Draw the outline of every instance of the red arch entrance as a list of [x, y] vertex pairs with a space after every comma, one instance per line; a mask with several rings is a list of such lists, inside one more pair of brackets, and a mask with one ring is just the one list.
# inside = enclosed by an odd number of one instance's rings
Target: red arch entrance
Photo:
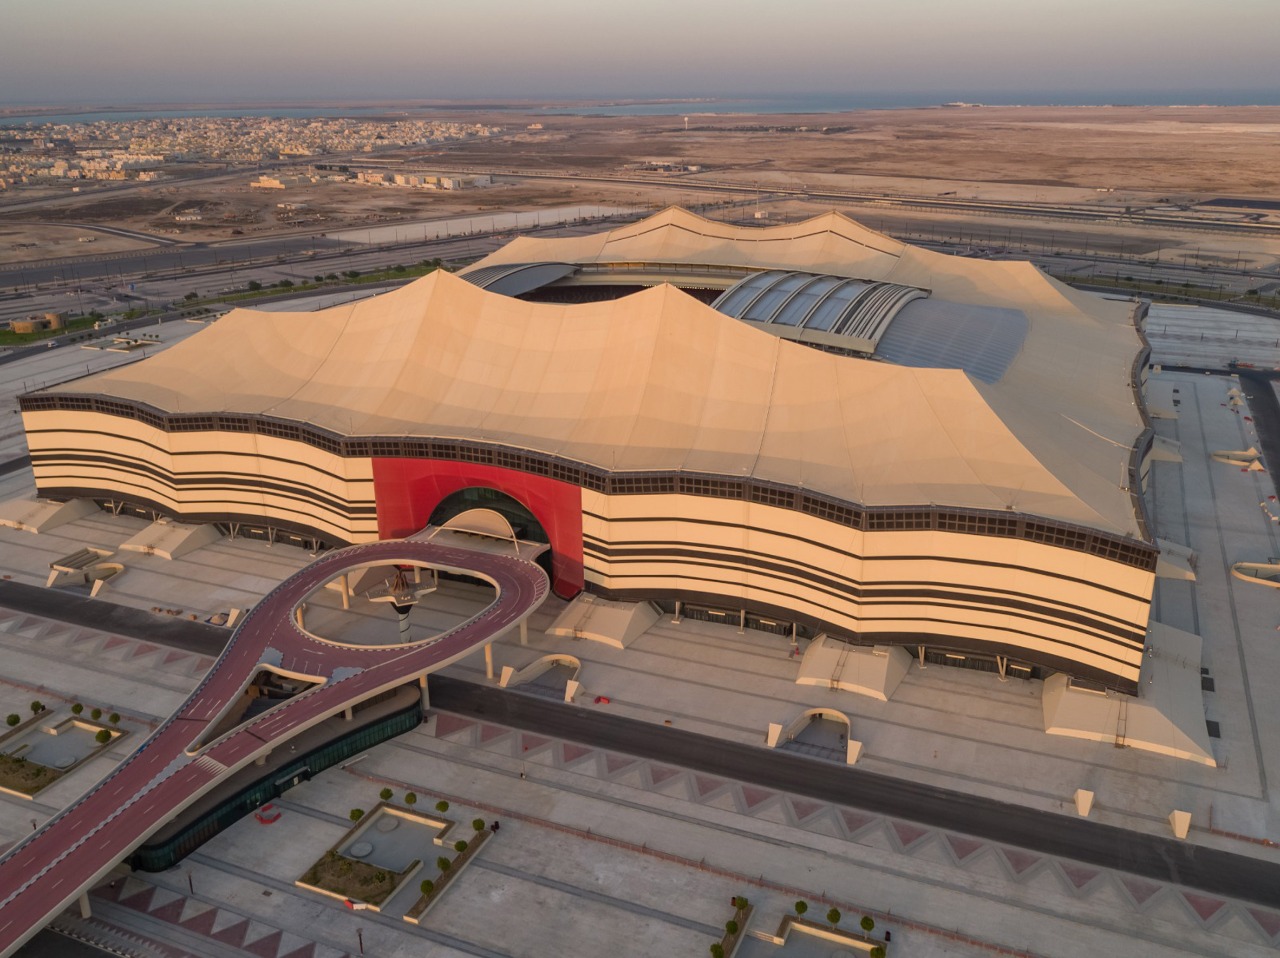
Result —
[[577, 486], [543, 477], [497, 467], [456, 461], [392, 458], [376, 458], [372, 460], [379, 533], [382, 539], [404, 537], [423, 528], [438, 504], [449, 495], [472, 486], [488, 487], [511, 496], [531, 511], [546, 531], [552, 550], [552, 587], [561, 598], [570, 598], [583, 590], [583, 570], [581, 492]]

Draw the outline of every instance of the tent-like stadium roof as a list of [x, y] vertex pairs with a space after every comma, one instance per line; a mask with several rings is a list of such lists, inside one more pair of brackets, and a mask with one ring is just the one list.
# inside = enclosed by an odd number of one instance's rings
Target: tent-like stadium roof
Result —
[[[1033, 268], [955, 260], [957, 265], [993, 267], [1011, 281], [1004, 300], [1018, 309], [1032, 292], [1053, 306], [1036, 314], [1023, 351], [997, 384], [977, 383], [961, 370], [914, 368], [829, 354], [780, 339], [722, 314], [666, 284], [609, 302], [571, 305], [529, 303], [489, 292], [442, 271], [373, 299], [307, 313], [230, 312], [207, 330], [142, 362], [60, 386], [56, 391], [105, 394], [175, 412], [255, 413], [310, 423], [343, 435], [469, 439], [531, 449], [621, 472], [675, 469], [776, 481], [869, 505], [931, 504], [1016, 510], [1137, 537], [1141, 532], [1122, 479], [1130, 448], [1143, 426], [1127, 383], [1139, 339], [1119, 317], [1104, 319], [1075, 307], [1075, 292], [1051, 286]], [[894, 271], [920, 252], [900, 247], [893, 253], [875, 253]], [[830, 236], [808, 242], [832, 252], [850, 239]], [[969, 279], [976, 296], [989, 279]], [[771, 247], [792, 260], [787, 243]], [[927, 285], [919, 272], [909, 285]]]

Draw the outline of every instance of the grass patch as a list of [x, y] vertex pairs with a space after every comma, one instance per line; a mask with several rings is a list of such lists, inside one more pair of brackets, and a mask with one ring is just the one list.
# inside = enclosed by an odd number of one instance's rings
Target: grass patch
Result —
[[360, 901], [375, 905], [381, 905], [408, 872], [393, 872], [368, 863], [347, 858], [331, 849], [300, 878], [303, 883], [337, 894], [354, 901]]
[[0, 329], [0, 345], [16, 345], [34, 342], [63, 335], [69, 332], [92, 328], [93, 324], [104, 317], [100, 316], [83, 316], [67, 320], [64, 328], [55, 330], [45, 329], [30, 333], [16, 333], [9, 329]]
[[32, 796], [61, 777], [61, 772], [19, 757], [0, 754], [0, 786]]

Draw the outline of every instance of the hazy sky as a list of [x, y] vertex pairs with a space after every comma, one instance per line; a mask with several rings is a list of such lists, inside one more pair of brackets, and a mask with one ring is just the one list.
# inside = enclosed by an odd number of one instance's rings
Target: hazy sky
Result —
[[573, 0], [305, 0], [9, 0], [0, 23], [0, 103], [390, 98], [617, 97], [825, 93], [837, 95], [922, 92], [950, 98], [976, 92], [1017, 94], [1248, 90], [1280, 95], [1277, 41], [1280, 37], [1280, 0], [679, 0], [622, 3]]

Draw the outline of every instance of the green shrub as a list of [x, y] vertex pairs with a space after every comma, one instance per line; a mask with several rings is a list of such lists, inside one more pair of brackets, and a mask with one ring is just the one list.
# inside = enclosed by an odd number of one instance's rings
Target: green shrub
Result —
[[735, 896], [733, 900], [734, 907], [739, 910], [744, 910], [748, 907], [749, 903], [748, 899], [743, 896]]
[[6, 722], [8, 726], [13, 727], [17, 726], [22, 721], [19, 715], [15, 713], [11, 713], [6, 718]]
[[447, 857], [439, 856], [436, 863], [438, 869], [442, 874], [448, 872], [451, 866], [451, 862]]
[[860, 926], [865, 933], [868, 934], [875, 928], [875, 921], [869, 916], [864, 915], [860, 921]]
[[103, 714], [101, 709], [96, 707], [92, 709], [90, 714], [92, 719], [96, 721], [100, 720]]
[[439, 813], [443, 814], [447, 812], [450, 806], [446, 800], [441, 800], [436, 803], [435, 808]]
[[30, 709], [33, 715], [38, 714], [46, 709], [45, 708], [44, 704], [38, 700], [35, 700], [30, 703]]
[[807, 902], [802, 900], [795, 902], [794, 907], [797, 916], [802, 916], [807, 912], [808, 908]]
[[417, 795], [412, 792], [407, 792], [404, 798], [405, 803], [411, 807], [415, 805], [417, 801]]
[[352, 808], [349, 813], [349, 817], [352, 822], [357, 822], [364, 816], [365, 812], [362, 808]]
[[724, 958], [725, 953], [723, 947], [720, 942], [715, 942], [710, 946], [709, 950], [713, 958]]
[[841, 912], [836, 908], [832, 907], [827, 913], [826, 917], [828, 922], [834, 926], [838, 925], [841, 919]]
[[112, 736], [109, 730], [101, 729], [95, 734], [95, 739], [98, 744], [105, 744], [111, 741]]
[[121, 720], [121, 716], [117, 713], [113, 712], [108, 716], [108, 720], [110, 724], [114, 725], [118, 725]]
[[435, 885], [433, 881], [429, 880], [423, 880], [420, 884], [420, 891], [423, 896], [430, 896], [435, 891]]
[[472, 827], [474, 832], [479, 833], [485, 831], [486, 825], [484, 819], [478, 818], [472, 821]]
[[877, 945], [872, 947], [869, 953], [869, 958], [885, 958], [886, 954], [884, 946]]
[[726, 933], [730, 935], [737, 935], [739, 928], [739, 926], [737, 921], [730, 919], [725, 924]]
[[466, 851], [468, 845], [466, 841], [461, 840], [454, 842], [454, 850], [460, 854]]
[[84, 710], [84, 706], [81, 703], [77, 702], [71, 706], [71, 711], [74, 715], [78, 716], [82, 714]]
[[389, 801], [393, 796], [393, 791], [389, 787], [385, 787], [379, 792], [379, 796], [382, 801]]

